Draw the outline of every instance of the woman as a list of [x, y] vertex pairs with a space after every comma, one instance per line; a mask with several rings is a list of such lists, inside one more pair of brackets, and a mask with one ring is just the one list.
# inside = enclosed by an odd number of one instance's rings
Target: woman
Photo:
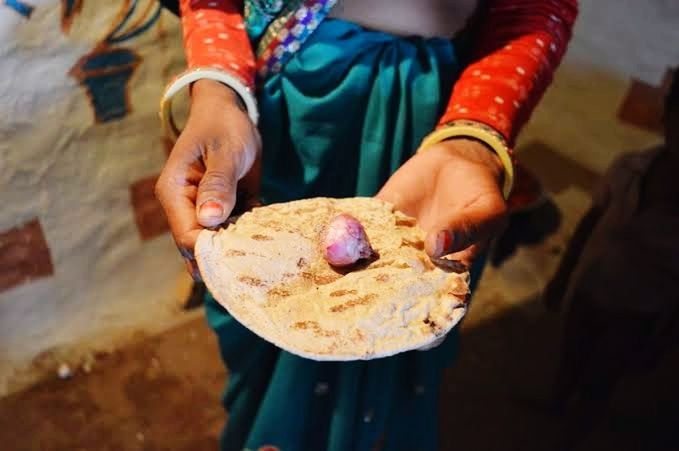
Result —
[[[191, 252], [200, 229], [222, 224], [234, 209], [237, 197], [246, 209], [260, 198], [267, 203], [317, 196], [379, 196], [415, 218], [427, 234], [425, 248], [431, 256], [451, 255], [474, 266], [475, 281], [483, 264], [475, 258], [504, 222], [513, 173], [509, 147], [538, 102], [565, 50], [577, 11], [576, 0], [498, 0], [479, 4], [470, 1], [344, 0], [333, 8], [334, 1], [275, 1], [185, 0], [179, 1], [189, 70], [175, 79], [167, 88], [160, 111], [169, 132], [174, 133], [168, 100], [181, 88], [192, 84], [191, 114], [158, 181], [157, 194], [167, 214], [175, 240], [194, 277], [198, 277]], [[230, 421], [222, 437], [222, 449], [341, 450], [433, 450], [437, 448], [437, 399], [442, 370], [454, 358], [456, 341], [455, 332], [435, 349], [366, 362], [318, 363], [283, 352], [253, 335], [208, 296], [206, 304], [208, 319], [217, 334], [230, 377], [225, 402]], [[446, 39], [466, 24], [455, 42]]]

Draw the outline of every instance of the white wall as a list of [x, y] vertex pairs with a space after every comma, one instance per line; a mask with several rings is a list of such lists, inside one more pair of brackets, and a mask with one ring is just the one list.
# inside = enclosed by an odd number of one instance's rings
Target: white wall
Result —
[[[129, 83], [127, 94], [131, 110], [122, 118], [97, 123], [85, 89], [69, 72], [79, 59], [93, 50], [117, 19], [122, 1], [108, 2], [85, 0], [83, 10], [75, 16], [68, 35], [61, 30], [61, 1], [27, 2], [36, 6], [28, 19], [5, 5], [0, 5], [0, 196], [0, 233], [36, 218], [42, 226], [55, 273], [0, 291], [0, 392], [18, 386], [61, 359], [76, 360], [87, 349], [112, 345], [139, 330], [150, 332], [164, 328], [182, 317], [178, 306], [188, 286], [180, 259], [166, 232], [143, 242], [137, 229], [130, 200], [130, 185], [139, 180], [158, 173], [166, 156], [157, 119], [158, 101], [167, 78], [183, 68], [177, 20], [165, 15], [138, 37], [108, 48], [132, 49], [141, 60]], [[18, 257], [6, 247], [0, 261]], [[130, 25], [149, 2], [141, 0]], [[113, 109], [99, 108], [104, 113]]]
[[564, 62], [547, 94], [520, 138], [518, 148], [523, 144], [538, 140], [595, 171], [603, 172], [615, 155], [623, 151], [640, 150], [659, 141], [658, 135], [617, 120], [617, 112], [628, 91], [632, 77], [654, 86], [660, 85], [668, 67], [679, 67], [679, 0], [580, 0], [580, 13], [573, 38]]

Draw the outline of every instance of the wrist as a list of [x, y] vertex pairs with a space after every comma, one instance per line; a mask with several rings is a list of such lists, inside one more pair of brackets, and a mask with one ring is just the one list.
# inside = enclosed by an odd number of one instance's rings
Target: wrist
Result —
[[241, 111], [246, 111], [244, 104], [238, 93], [233, 89], [227, 85], [218, 81], [210, 79], [199, 79], [191, 85], [191, 97], [192, 105], [198, 103], [202, 104], [207, 103], [216, 103], [229, 106], [237, 106]]
[[[502, 180], [502, 190], [504, 198], [508, 199], [511, 193], [514, 179], [514, 172], [511, 149], [508, 146], [503, 136], [491, 127], [479, 122], [467, 120], [456, 120], [444, 124], [425, 137], [418, 151], [420, 151], [449, 140], [455, 140], [476, 141], [486, 146], [495, 153], [502, 165], [503, 170], [499, 180]], [[483, 158], [484, 164], [492, 170], [495, 165], [493, 159], [489, 159]], [[484, 153], [476, 151], [479, 156]], [[476, 149], [480, 149], [479, 145], [475, 145]]]
[[449, 155], [462, 156], [467, 159], [484, 166], [499, 180], [502, 180], [504, 172], [504, 167], [501, 160], [495, 151], [483, 142], [474, 139], [464, 138], [450, 138], [439, 143], [441, 151]]
[[231, 114], [235, 117], [243, 114], [255, 127], [258, 121], [258, 111], [256, 101], [251, 88], [241, 79], [236, 75], [209, 67], [194, 67], [188, 69], [173, 79], [165, 89], [161, 100], [159, 113], [164, 132], [172, 140], [176, 140], [181, 132], [173, 120], [172, 107], [173, 97], [182, 89], [190, 87], [191, 95], [191, 112], [189, 116], [189, 121], [197, 115], [203, 117], [206, 113], [214, 113], [221, 117], [224, 113]]

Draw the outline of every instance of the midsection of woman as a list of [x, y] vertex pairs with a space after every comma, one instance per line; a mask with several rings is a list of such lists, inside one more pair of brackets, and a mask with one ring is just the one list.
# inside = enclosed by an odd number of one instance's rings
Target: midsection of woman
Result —
[[[259, 185], [266, 202], [314, 196], [377, 196], [414, 217], [427, 233], [425, 251], [436, 258], [446, 254], [476, 266], [471, 282], [478, 280], [481, 246], [501, 226], [505, 211], [504, 198], [511, 188], [512, 169], [508, 146], [537, 103], [565, 49], [577, 9], [575, 0], [494, 0], [490, 9], [485, 8], [473, 43], [468, 44], [472, 62], [461, 61], [450, 38], [463, 27], [477, 7], [470, 1], [342, 0], [331, 10], [332, 1], [220, 0], [180, 0], [188, 70], [169, 85], [164, 99], [193, 82], [190, 117], [158, 181], [157, 192], [169, 219], [175, 240], [190, 267], [195, 264], [192, 253], [196, 235], [205, 227], [219, 226], [232, 211], [237, 194], [246, 201]], [[345, 451], [436, 449], [438, 389], [443, 367], [455, 357], [455, 333], [435, 349], [364, 362], [320, 363], [279, 351], [241, 326], [211, 297], [206, 302], [207, 319], [217, 334], [231, 376], [225, 401], [230, 421], [222, 440], [222, 450], [260, 449]], [[336, 20], [323, 21], [328, 10]], [[162, 112], [167, 128], [170, 116]]]
[[328, 16], [349, 21], [367, 28], [402, 36], [408, 36], [415, 35], [425, 37], [450, 37], [462, 29], [477, 7], [480, 1], [474, 0], [340, 0]]
[[[484, 169], [473, 176], [459, 168], [452, 172], [465, 174], [465, 187], [483, 191], [475, 193], [497, 216], [480, 215], [466, 220], [439, 217], [450, 205], [420, 219], [428, 233], [426, 247], [430, 254], [454, 253], [468, 246], [478, 252], [473, 233], [451, 232], [447, 227], [488, 232], [495, 229], [481, 222], [497, 223], [505, 208], [504, 200], [498, 198], [496, 178], [500, 180], [502, 198], [510, 195], [513, 177], [511, 145], [544, 92], [565, 51], [578, 9], [577, 0], [338, 0], [179, 0], [188, 69], [169, 84], [163, 96], [161, 115], [165, 129], [176, 139], [179, 134], [171, 118], [171, 97], [182, 88], [193, 85], [192, 106], [188, 122], [159, 181], [158, 195], [169, 217], [175, 239], [191, 266], [193, 244], [202, 227], [217, 227], [232, 212], [235, 184], [257, 187], [260, 182], [245, 183], [247, 173], [262, 173], [253, 165], [261, 147], [258, 124], [264, 138], [264, 175], [272, 175], [273, 160], [271, 132], [265, 126], [275, 118], [271, 95], [266, 90], [287, 70], [297, 70], [301, 84], [285, 100], [301, 92], [314, 99], [334, 98], [330, 90], [347, 86], [340, 77], [355, 74], [356, 87], [341, 94], [348, 106], [318, 104], [312, 111], [298, 112], [301, 101], [290, 105], [301, 117], [293, 118], [284, 110], [275, 125], [285, 125], [291, 130], [314, 121], [315, 127], [302, 136], [325, 137], [319, 130], [337, 130], [347, 116], [347, 107], [355, 107], [370, 93], [380, 99], [387, 97], [394, 103], [415, 98], [428, 104], [426, 116], [421, 108], [403, 109], [401, 118], [380, 132], [380, 139], [388, 140], [397, 124], [402, 130], [405, 118], [409, 121], [399, 156], [381, 162], [379, 177], [368, 177], [355, 166], [361, 161], [354, 145], [350, 169], [343, 170], [361, 180], [372, 180], [373, 185], [354, 190], [367, 196], [378, 192], [379, 184], [415, 151], [427, 149], [418, 160], [431, 165], [426, 171], [441, 171], [441, 166], [432, 162], [438, 154], [428, 149], [435, 148], [444, 157], [482, 158]], [[340, 148], [322, 156], [315, 146], [304, 146], [289, 136], [285, 141], [296, 145], [295, 156], [281, 160], [298, 166], [281, 174], [286, 188], [314, 188], [291, 194], [303, 196], [324, 193], [315, 182], [336, 186], [334, 178], [345, 178], [333, 160], [348, 153]], [[387, 198], [395, 204], [407, 199], [413, 212], [423, 212], [421, 187], [412, 195], [403, 185], [416, 177], [413, 163], [404, 168], [405, 176], [395, 174], [398, 199]], [[370, 92], [371, 77], [363, 77], [365, 70], [378, 68], [378, 74], [399, 74], [388, 87], [398, 91], [399, 96], [387, 95], [379, 84]], [[214, 143], [227, 145], [229, 158], [204, 158], [195, 152], [195, 147], [215, 148]], [[204, 161], [193, 162], [206, 170], [185, 184], [177, 184], [186, 174], [187, 164], [199, 155]], [[350, 117], [375, 122], [399, 110], [390, 105], [373, 118], [361, 109]], [[452, 45], [449, 39], [475, 15], [463, 42]], [[364, 143], [375, 142], [374, 125], [355, 132]], [[372, 60], [362, 60], [378, 43], [391, 43]], [[321, 82], [337, 74], [337, 80], [318, 93]], [[418, 87], [425, 73], [434, 76], [426, 88]], [[400, 59], [419, 63], [408, 73]], [[330, 32], [330, 27], [345, 27], [345, 34]], [[180, 191], [185, 196], [180, 205], [175, 197]], [[375, 158], [368, 156], [364, 159], [374, 167]], [[229, 180], [204, 180], [215, 175]], [[326, 63], [327, 70], [311, 75]], [[299, 57], [305, 51], [315, 57]], [[409, 39], [394, 35], [417, 35]], [[425, 38], [444, 35], [444, 39]]]

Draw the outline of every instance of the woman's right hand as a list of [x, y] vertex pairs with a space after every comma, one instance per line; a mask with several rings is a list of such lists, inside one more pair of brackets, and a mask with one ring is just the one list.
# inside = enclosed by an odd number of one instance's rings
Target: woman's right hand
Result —
[[258, 203], [259, 188], [261, 140], [256, 127], [250, 119], [237, 94], [229, 87], [211, 80], [199, 80], [192, 87], [191, 111], [185, 128], [178, 139], [160, 175], [155, 188], [156, 195], [165, 211], [175, 243], [186, 261], [188, 269], [194, 279], [201, 280], [193, 254], [197, 237], [202, 229], [219, 226], [228, 218], [236, 204], [236, 197], [245, 209]]

